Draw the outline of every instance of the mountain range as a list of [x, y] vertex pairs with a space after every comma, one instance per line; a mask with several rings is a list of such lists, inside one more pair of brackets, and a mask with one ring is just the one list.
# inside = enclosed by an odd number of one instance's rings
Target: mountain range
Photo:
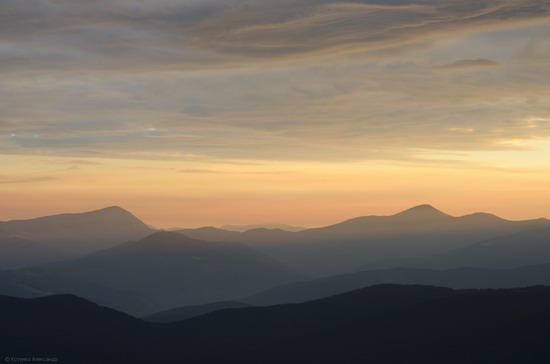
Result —
[[547, 344], [547, 328], [550, 322], [550, 288], [539, 287], [499, 290], [462, 290], [425, 286], [380, 285], [353, 291], [319, 300], [299, 304], [231, 309], [219, 311], [172, 324], [149, 323], [76, 297], [67, 295], [28, 299], [0, 296], [0, 324], [9, 330], [0, 330], [0, 354], [4, 357], [24, 357], [30, 353], [35, 357], [56, 358], [61, 362], [96, 363], [141, 363], [164, 362], [217, 363], [362, 363], [366, 362], [385, 363], [547, 363], [550, 359], [550, 350]]
[[0, 246], [3, 258], [0, 258], [0, 268], [14, 268], [23, 267], [75, 257], [97, 250], [108, 248], [130, 240], [140, 239], [156, 231], [125, 210], [119, 207], [110, 207], [88, 212], [55, 215], [26, 220], [13, 220], [0, 223]]
[[483, 212], [455, 218], [429, 205], [420, 205], [391, 216], [364, 216], [322, 228], [288, 231], [271, 226], [230, 228], [239, 232], [210, 227], [172, 231], [157, 231], [118, 206], [79, 214], [64, 214], [28, 220], [0, 222], [0, 296], [0, 328], [0, 358], [56, 358], [61, 362], [95, 363], [152, 362], [227, 363], [365, 363], [466, 363], [509, 362], [547, 363], [550, 359], [546, 333], [550, 320], [550, 288], [537, 285], [550, 285], [550, 220], [509, 221]]
[[213, 303], [199, 306], [182, 307], [156, 313], [145, 318], [154, 322], [174, 322], [183, 320], [206, 313], [224, 309], [250, 305], [255, 306], [265, 306], [300, 303], [319, 299], [366, 287], [384, 284], [419, 285], [441, 286], [456, 289], [463, 289], [512, 288], [542, 285], [550, 286], [550, 264], [546, 264], [510, 269], [457, 268], [459, 269], [441, 270], [410, 268], [396, 268], [381, 270], [366, 271], [302, 281], [294, 282], [275, 287], [248, 297], [242, 297], [238, 301]]
[[0, 268], [11, 269], [37, 265], [44, 263], [71, 258], [72, 254], [65, 250], [57, 247], [23, 238], [16, 235], [11, 235], [4, 238], [0, 238]]
[[0, 295], [12, 296], [22, 298], [34, 298], [53, 295], [66, 294], [70, 294], [75, 295], [99, 304], [103, 306], [111, 308], [137, 316], [143, 316], [157, 311], [162, 310], [163, 306], [158, 305], [152, 300], [142, 294], [125, 290], [119, 290], [110, 288], [84, 280], [73, 276], [39, 268], [26, 268], [24, 269], [0, 271]]
[[[318, 277], [374, 268], [389, 268], [399, 266], [430, 266], [422, 258], [435, 256], [470, 246], [488, 239], [496, 239], [511, 234], [546, 228], [550, 228], [550, 220], [544, 219], [517, 221], [509, 221], [487, 213], [479, 213], [458, 217], [451, 216], [440, 211], [429, 205], [420, 205], [391, 216], [370, 216], [354, 218], [335, 225], [296, 232], [262, 229], [249, 230], [242, 233], [226, 231], [214, 228], [185, 229], [177, 232], [194, 238], [212, 241], [239, 242], [246, 244], [271, 257], [306, 274]], [[524, 259], [520, 265], [542, 263]], [[485, 266], [482, 259], [477, 259], [478, 266]], [[466, 266], [470, 265], [465, 258], [461, 263]], [[546, 248], [550, 258], [550, 243]], [[405, 261], [405, 265], [395, 263]]]
[[[428, 205], [421, 205], [391, 216], [369, 216], [352, 219], [336, 225], [297, 232], [261, 228], [238, 232], [208, 227], [174, 232], [155, 231], [123, 209], [115, 207], [79, 214], [65, 214], [29, 220], [0, 223], [0, 230], [5, 238], [0, 241], [0, 267], [13, 270], [0, 271], [0, 293], [21, 297], [36, 297], [53, 294], [74, 294], [133, 315], [140, 316], [174, 308], [236, 300], [244, 304], [265, 304], [301, 302], [374, 284], [389, 283], [442, 285], [457, 288], [496, 288], [547, 283], [548, 272], [544, 265], [508, 271], [476, 269], [472, 267], [511, 268], [550, 262], [550, 221], [543, 219], [520, 221], [508, 221], [489, 214], [478, 213], [455, 218]], [[86, 254], [80, 249], [93, 239], [109, 247]], [[389, 255], [412, 251], [425, 253], [419, 257], [383, 259]], [[16, 231], [41, 242], [16, 235]], [[35, 268], [14, 269], [22, 266]], [[308, 281], [320, 277], [327, 279]], [[406, 269], [402, 267], [428, 269]]]
[[[279, 229], [255, 228], [241, 232], [208, 227], [177, 230], [180, 234], [202, 241], [241, 243], [305, 275], [320, 277], [356, 271], [397, 267], [450, 268], [469, 266], [502, 268], [550, 262], [550, 246], [547, 242], [550, 235], [550, 221], [545, 219], [518, 221], [509, 221], [490, 214], [479, 213], [458, 217], [448, 215], [428, 205], [420, 205], [391, 216], [370, 216], [354, 218], [335, 225], [293, 232]], [[78, 214], [63, 214], [27, 220], [14, 220], [0, 223], [0, 269], [12, 269], [34, 266], [50, 262], [80, 257], [88, 253], [113, 247], [131, 241], [136, 241], [157, 232], [129, 212], [118, 207], [109, 208]]]
[[517, 267], [534, 264], [541, 264], [550, 262], [550, 227], [546, 227], [527, 230], [508, 235], [495, 237], [467, 246], [444, 253], [418, 259], [416, 261], [402, 262], [393, 262], [397, 265], [409, 265], [440, 268], [471, 266], [493, 268], [502, 268]]
[[384, 284], [402, 284], [443, 286], [457, 289], [476, 288], [480, 289], [491, 288], [509, 288], [542, 285], [550, 286], [550, 264], [543, 264], [510, 269], [459, 268], [446, 270], [440, 270], [416, 268], [396, 268], [365, 271], [291, 283], [272, 288], [249, 297], [240, 298], [242, 302], [255, 305], [270, 305], [305, 302], [311, 300], [318, 299], [369, 286]]
[[122, 244], [115, 247], [95, 252], [81, 258], [43, 265], [44, 269], [112, 289], [137, 292], [147, 297], [159, 307], [168, 308], [184, 305], [190, 305], [231, 299], [255, 293], [265, 288], [305, 278], [290, 268], [239, 243], [230, 243], [210, 242], [193, 239], [174, 232], [157, 232], [143, 239]]

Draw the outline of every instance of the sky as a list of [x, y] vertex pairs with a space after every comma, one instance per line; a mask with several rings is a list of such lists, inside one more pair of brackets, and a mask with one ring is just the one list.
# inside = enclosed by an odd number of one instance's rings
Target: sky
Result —
[[360, 215], [391, 214], [415, 205], [429, 203], [455, 216], [485, 210], [513, 220], [550, 216], [550, 0], [373, 0], [351, 1], [319, 0], [95, 0], [1, 0], [0, 9], [0, 220], [91, 210], [113, 205], [122, 206], [156, 227], [174, 227], [275, 222], [306, 226], [321, 226]]

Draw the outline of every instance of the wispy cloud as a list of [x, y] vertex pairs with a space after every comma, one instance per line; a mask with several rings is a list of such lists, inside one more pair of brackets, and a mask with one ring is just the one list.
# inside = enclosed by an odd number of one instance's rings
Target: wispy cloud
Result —
[[486, 59], [467, 59], [463, 60], [458, 60], [454, 62], [447, 64], [439, 66], [434, 67], [435, 69], [448, 70], [454, 70], [469, 69], [483, 67], [493, 67], [500, 66], [500, 63], [492, 60]]
[[[525, 122], [527, 117], [550, 115], [546, 96], [550, 91], [548, 3], [534, 0], [394, 1], [362, 1], [286, 0], [276, 3], [265, 0], [162, 0], [156, 1], [8, 0], [0, 2], [0, 110], [0, 153], [63, 157], [71, 165], [96, 165], [85, 158], [159, 159], [229, 163], [253, 163], [259, 160], [408, 160], [417, 148], [436, 150], [513, 150], [519, 147], [500, 141], [550, 137], [550, 124], [541, 122], [534, 128]], [[213, 173], [217, 171], [190, 169], [181, 173]], [[443, 70], [473, 70], [477, 72], [439, 72]]]
[[67, 163], [71, 164], [80, 165], [102, 165], [102, 163], [96, 161], [80, 159], [75, 159], [67, 161]]
[[11, 184], [30, 183], [45, 182], [52, 181], [57, 179], [56, 177], [48, 176], [27, 177], [15, 176], [10, 176], [0, 175], [0, 184]]
[[202, 169], [194, 169], [188, 168], [190, 169], [183, 169], [178, 171], [178, 173], [191, 174], [208, 174], [223, 173], [221, 172], [216, 170]]
[[501, 26], [508, 21], [528, 21], [550, 15], [550, 5], [542, 1], [486, 0], [443, 1], [420, 0], [415, 3], [399, 1], [386, 5], [370, 0], [355, 1], [291, 0], [275, 3], [265, 0], [243, 2], [238, 0], [220, 1], [143, 1], [134, 4], [122, 0], [94, 2], [92, 7], [88, 1], [37, 0], [33, 1], [7, 0], [0, 3], [0, 40], [4, 41], [0, 49], [0, 54], [3, 60], [1, 69], [8, 70], [31, 68], [70, 68], [89, 69], [160, 70], [185, 66], [202, 67], [213, 65], [246, 63], [248, 58], [265, 58], [271, 61], [276, 58], [346, 49], [392, 47], [403, 43], [452, 32], [465, 32], [477, 27]]

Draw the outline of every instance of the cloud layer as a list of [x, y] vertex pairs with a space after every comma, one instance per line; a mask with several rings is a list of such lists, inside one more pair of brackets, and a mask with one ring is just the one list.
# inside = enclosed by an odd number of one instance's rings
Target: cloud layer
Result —
[[268, 61], [300, 55], [331, 53], [338, 50], [385, 48], [455, 32], [465, 32], [482, 27], [498, 27], [507, 22], [524, 22], [535, 21], [549, 15], [550, 5], [545, 1], [493, 0], [436, 1], [432, 0], [402, 1], [365, 1], [289, 0], [275, 3], [266, 0], [142, 1], [126, 1], [42, 0], [5, 0], [0, 5], [1, 70], [9, 70], [33, 67], [51, 69], [61, 68], [132, 69], [149, 70], [184, 67], [201, 67], [248, 63], [250, 59]]
[[[275, 2], [264, 0], [163, 0], [157, 1], [7, 0], [0, 2], [0, 154], [56, 155], [71, 158], [91, 157], [204, 161], [244, 159], [281, 160], [417, 160], [424, 150], [457, 152], [530, 149], [529, 141], [550, 137], [550, 109], [546, 95], [550, 94], [550, 1], [528, 0], [416, 0], [366, 1], [290, 0]], [[190, 168], [186, 173], [200, 173]]]

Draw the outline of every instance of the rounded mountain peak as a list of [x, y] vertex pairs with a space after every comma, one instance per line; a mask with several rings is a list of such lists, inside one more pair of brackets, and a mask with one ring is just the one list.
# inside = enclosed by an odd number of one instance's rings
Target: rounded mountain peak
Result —
[[427, 204], [423, 204], [408, 209], [402, 212], [397, 214], [396, 216], [407, 217], [417, 217], [421, 218], [436, 217], [449, 217], [451, 216], [437, 209], [431, 205]]

